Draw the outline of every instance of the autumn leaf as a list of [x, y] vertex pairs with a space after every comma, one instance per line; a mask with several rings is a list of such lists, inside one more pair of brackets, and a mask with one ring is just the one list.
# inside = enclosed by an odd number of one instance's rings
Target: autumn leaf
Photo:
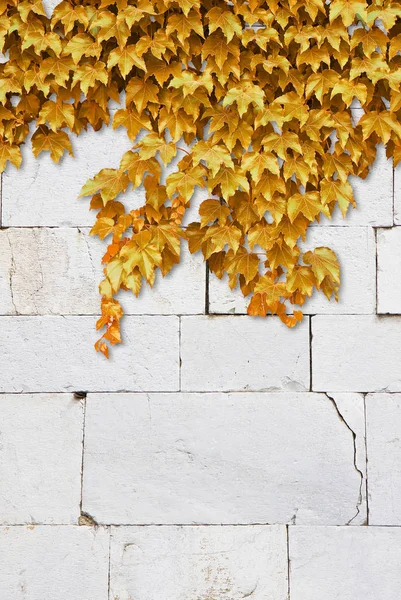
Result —
[[32, 137], [32, 149], [36, 158], [41, 152], [46, 151], [50, 152], [50, 155], [53, 160], [58, 163], [66, 150], [71, 155], [73, 155], [72, 145], [66, 132], [62, 131], [50, 131], [47, 129], [42, 127], [35, 132], [35, 133]]
[[317, 283], [320, 285], [326, 276], [330, 278], [334, 282], [338, 284], [340, 283], [340, 269], [336, 255], [330, 248], [320, 247], [313, 251], [309, 251], [304, 254], [303, 259], [304, 263], [311, 266], [313, 272], [316, 278]]
[[230, 88], [225, 97], [223, 103], [224, 108], [234, 102], [237, 104], [239, 116], [243, 116], [251, 103], [260, 109], [263, 109], [265, 95], [262, 89], [258, 85], [245, 81], [239, 86]]
[[127, 174], [115, 169], [103, 169], [92, 179], [88, 180], [81, 190], [80, 197], [91, 195], [99, 191], [104, 202], [111, 200], [118, 196], [120, 192], [125, 191], [128, 185], [129, 181]]
[[114, 219], [105, 217], [102, 217], [97, 220], [95, 224], [92, 228], [90, 232], [91, 235], [98, 235], [99, 239], [103, 239], [113, 232], [113, 229], [115, 225]]
[[397, 120], [394, 114], [387, 111], [381, 112], [372, 111], [363, 115], [359, 123], [362, 128], [364, 139], [367, 139], [370, 135], [374, 134], [380, 137], [380, 138], [384, 143], [388, 142], [393, 131], [401, 140], [401, 125]]
[[204, 168], [198, 165], [182, 172], [173, 173], [167, 177], [166, 184], [166, 188], [168, 196], [171, 197], [176, 193], [180, 193], [183, 198], [188, 201], [193, 194], [196, 186], [201, 188], [205, 186], [205, 179], [204, 181], [205, 172]]
[[10, 144], [4, 141], [0, 141], [0, 171], [4, 170], [8, 160], [17, 167], [21, 166], [22, 160], [22, 156], [20, 148], [18, 146]]
[[201, 217], [201, 226], [207, 225], [208, 223], [212, 223], [217, 220], [219, 224], [224, 224], [227, 218], [230, 213], [229, 207], [217, 200], [210, 199], [202, 202], [199, 208], [199, 213]]
[[216, 186], [220, 186], [223, 198], [226, 200], [233, 195], [240, 188], [248, 192], [249, 188], [249, 184], [247, 179], [239, 168], [235, 169], [229, 168], [231, 167], [222, 166], [219, 170], [216, 175], [209, 179], [209, 190], [211, 193]]
[[48, 123], [51, 129], [56, 130], [66, 125], [68, 125], [72, 130], [75, 120], [75, 111], [73, 105], [63, 102], [59, 102], [47, 101], [43, 106], [40, 112], [37, 122], [38, 125]]
[[234, 164], [229, 151], [225, 146], [211, 144], [210, 142], [200, 141], [192, 148], [193, 160], [195, 165], [203, 161], [205, 162], [210, 171], [213, 176], [219, 171], [221, 165], [226, 165], [224, 166], [234, 169]]
[[129, 45], [122, 48], [119, 47], [114, 49], [110, 54], [107, 65], [110, 68], [118, 64], [122, 77], [126, 77], [133, 67], [134, 66], [138, 67], [146, 72], [146, 66], [144, 60], [139, 56], [137, 54], [135, 45]]

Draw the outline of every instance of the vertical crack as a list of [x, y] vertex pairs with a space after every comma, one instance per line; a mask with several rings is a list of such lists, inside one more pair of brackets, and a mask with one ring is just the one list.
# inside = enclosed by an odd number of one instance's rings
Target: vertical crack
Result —
[[11, 263], [9, 271], [9, 285], [10, 291], [11, 301], [14, 311], [14, 312], [17, 316], [19, 313], [16, 307], [14, 296], [13, 283], [13, 278], [15, 274], [16, 270], [15, 263], [14, 254], [12, 246], [8, 232], [6, 233], [8, 244], [9, 244], [10, 252]]
[[356, 434], [345, 419], [339, 409], [335, 399], [326, 392], [325, 395], [327, 396], [334, 406], [338, 416], [352, 435], [354, 452], [353, 453], [353, 461], [355, 470], [359, 474], [360, 478], [360, 482], [358, 498], [356, 505], [356, 513], [345, 525], [349, 525], [357, 518], [360, 513], [360, 507], [362, 503], [363, 497], [362, 492], [364, 479], [364, 475], [358, 465], [357, 459], [357, 455]]
[[82, 236], [87, 249], [87, 252], [90, 260], [91, 266], [92, 271], [93, 275], [97, 275], [96, 274], [95, 266], [94, 266], [92, 254], [90, 248], [89, 242], [86, 235], [82, 232], [81, 228], [77, 227], [78, 231]]

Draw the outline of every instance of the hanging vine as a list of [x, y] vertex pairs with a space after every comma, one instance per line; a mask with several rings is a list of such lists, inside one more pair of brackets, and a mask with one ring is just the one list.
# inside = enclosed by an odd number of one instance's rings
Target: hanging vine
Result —
[[[10, 162], [19, 167], [22, 160], [20, 147], [35, 124], [31, 142], [35, 157], [46, 150], [57, 163], [65, 152], [72, 154], [70, 136], [88, 128], [99, 129], [110, 121], [109, 100], [120, 103], [111, 126], [125, 128], [134, 147], [123, 155], [118, 168], [103, 169], [83, 186], [81, 196], [91, 196], [90, 207], [98, 212], [91, 233], [110, 240], [104, 258], [104, 278], [100, 285], [102, 315], [96, 326], [105, 331], [95, 347], [107, 356], [110, 344], [120, 343], [121, 304], [114, 297], [121, 288], [139, 295], [143, 279], [152, 286], [159, 270], [164, 277], [180, 259], [181, 240], [187, 240], [191, 252], [201, 251], [212, 272], [220, 279], [227, 272], [231, 289], [238, 285], [249, 300], [249, 315], [276, 314], [290, 328], [303, 318], [300, 308], [315, 289], [337, 299], [340, 280], [339, 265], [334, 251], [322, 247], [303, 253], [298, 245], [312, 222], [331, 216], [337, 204], [344, 215], [354, 202], [349, 174], [365, 178], [374, 160], [378, 143], [387, 144], [387, 155], [397, 163], [401, 156], [401, 3], [396, 1], [330, 0], [105, 0], [61, 1], [49, 19], [40, 0], [3, 0], [0, 4], [0, 49], [6, 56], [0, 67], [0, 171]], [[183, 228], [182, 221], [197, 188], [207, 188], [209, 197], [199, 205], [200, 220]], [[144, 186], [144, 205], [131, 211], [128, 190]], [[351, 106], [356, 100], [365, 112], [357, 124], [352, 119]], [[165, 177], [166, 167], [172, 163], [177, 168]]]

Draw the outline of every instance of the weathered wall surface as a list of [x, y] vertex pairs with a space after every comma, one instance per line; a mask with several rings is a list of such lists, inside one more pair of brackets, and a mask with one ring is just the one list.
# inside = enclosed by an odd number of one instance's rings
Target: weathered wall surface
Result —
[[[401, 170], [393, 171], [382, 150], [368, 180], [354, 182], [359, 209], [343, 221], [339, 216], [310, 229], [306, 246], [329, 245], [339, 254], [343, 282], [338, 305], [316, 296], [307, 303], [303, 324], [290, 331], [275, 318], [255, 319], [245, 316], [243, 300], [215, 278], [208, 281], [202, 257], [185, 254], [184, 263], [138, 300], [127, 294], [121, 298], [127, 315], [123, 324], [124, 346], [116, 348], [109, 363], [93, 350], [98, 302], [97, 288], [103, 244], [87, 235], [92, 221], [86, 200], [76, 200], [81, 185], [100, 168], [113, 165], [130, 145], [124, 134], [105, 129], [99, 134], [87, 134], [75, 142], [76, 157], [56, 166], [46, 157], [34, 161], [27, 148], [22, 171], [8, 170], [2, 179], [0, 249], [0, 600], [366, 600], [395, 600], [401, 596], [401, 301]], [[142, 200], [139, 194], [131, 194], [132, 207]]]

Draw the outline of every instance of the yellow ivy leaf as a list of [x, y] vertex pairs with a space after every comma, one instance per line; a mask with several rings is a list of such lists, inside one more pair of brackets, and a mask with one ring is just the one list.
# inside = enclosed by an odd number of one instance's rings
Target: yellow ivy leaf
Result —
[[313, 251], [309, 251], [304, 254], [303, 259], [306, 265], [311, 265], [312, 270], [316, 278], [317, 283], [320, 285], [326, 276], [330, 278], [334, 282], [338, 284], [340, 283], [340, 267], [335, 253], [331, 249], [324, 247], [318, 247]]
[[66, 150], [73, 157], [73, 152], [70, 140], [67, 134], [63, 131], [53, 132], [42, 127], [36, 131], [32, 138], [32, 149], [36, 158], [42, 151], [49, 151], [52, 159], [58, 163]]

